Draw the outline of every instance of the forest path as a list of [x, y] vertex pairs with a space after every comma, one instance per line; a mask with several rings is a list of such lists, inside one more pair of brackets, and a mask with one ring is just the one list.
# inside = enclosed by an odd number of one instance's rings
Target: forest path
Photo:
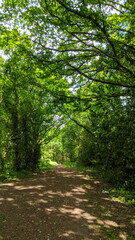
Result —
[[105, 240], [131, 240], [135, 239], [135, 231], [133, 217], [135, 217], [135, 213], [134, 209], [129, 209], [125, 204], [118, 201], [111, 200], [103, 190], [105, 189], [105, 184], [94, 177], [89, 177], [85, 174], [79, 173], [74, 169], [66, 167], [62, 165], [54, 166], [50, 171], [44, 171], [39, 173], [35, 173], [31, 178], [26, 178], [8, 183], [4, 183], [0, 185], [0, 240]]

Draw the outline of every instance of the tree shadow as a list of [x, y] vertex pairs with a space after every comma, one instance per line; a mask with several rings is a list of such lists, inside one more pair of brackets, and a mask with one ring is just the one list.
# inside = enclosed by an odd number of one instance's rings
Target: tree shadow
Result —
[[124, 240], [131, 240], [135, 239], [135, 231], [134, 226], [135, 210], [127, 208], [127, 206], [123, 203], [110, 199], [107, 194], [103, 192], [103, 183], [93, 178], [89, 178], [84, 174], [78, 173], [76, 170], [59, 165], [61, 166], [54, 167], [51, 171], [46, 171], [39, 173], [35, 173], [32, 178], [27, 178], [9, 183], [4, 183], [0, 185], [0, 240], [68, 240], [101, 240], [108, 239], [117, 240], [117, 239]]

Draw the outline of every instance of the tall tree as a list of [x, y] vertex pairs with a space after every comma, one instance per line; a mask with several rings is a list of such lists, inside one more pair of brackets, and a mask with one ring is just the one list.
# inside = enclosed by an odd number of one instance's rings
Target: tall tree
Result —
[[[40, 149], [41, 143], [43, 139], [47, 139], [47, 135], [49, 130], [53, 125], [53, 119], [52, 114], [55, 114], [54, 108], [52, 108], [52, 103], [49, 104], [48, 100], [52, 101], [51, 100], [50, 92], [43, 91], [40, 77], [41, 73], [40, 71], [31, 58], [32, 48], [32, 44], [27, 35], [25, 35], [25, 41], [22, 41], [19, 31], [15, 30], [16, 34], [17, 40], [11, 41], [10, 39], [10, 44], [4, 47], [11, 53], [7, 60], [3, 63], [1, 81], [2, 79], [1, 90], [1, 107], [2, 119], [1, 132], [4, 136], [7, 132], [10, 149], [10, 156], [9, 162], [13, 165], [14, 169], [18, 170], [26, 168], [30, 168], [34, 169], [38, 166], [38, 162], [40, 158]], [[3, 168], [3, 159], [7, 150], [6, 151], [7, 139], [3, 137], [0, 145], [1, 149], [1, 164]], [[7, 31], [9, 35], [15, 32]], [[3, 36], [4, 41], [5, 36]], [[2, 142], [5, 141], [5, 144]]]

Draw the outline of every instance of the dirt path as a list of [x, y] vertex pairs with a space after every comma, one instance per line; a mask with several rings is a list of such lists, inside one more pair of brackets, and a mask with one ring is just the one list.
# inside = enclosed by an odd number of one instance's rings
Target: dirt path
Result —
[[88, 178], [85, 174], [79, 174], [76, 170], [59, 165], [54, 167], [51, 171], [47, 171], [36, 174], [34, 174], [32, 178], [26, 178], [19, 181], [14, 181], [11, 183], [4, 183], [0, 185], [0, 240], [105, 240], [103, 239], [110, 240], [131, 240], [135, 239], [135, 225], [133, 219], [135, 216], [135, 210], [127, 208], [123, 203], [116, 201], [112, 201], [103, 190], [104, 184], [92, 178]]

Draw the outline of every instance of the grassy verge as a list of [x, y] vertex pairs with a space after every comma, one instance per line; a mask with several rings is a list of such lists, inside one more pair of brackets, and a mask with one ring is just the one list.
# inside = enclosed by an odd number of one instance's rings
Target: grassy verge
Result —
[[[0, 173], [0, 182], [8, 182], [14, 180], [15, 180], [26, 177], [28, 178], [32, 177], [33, 171], [29, 170], [24, 170], [18, 171], [10, 170], [6, 169], [8, 170], [2, 171]], [[38, 172], [42, 170], [50, 170], [51, 168], [52, 167], [56, 165], [57, 165], [57, 163], [50, 160], [47, 161], [41, 160], [39, 164], [39, 169], [34, 171], [34, 172]]]
[[125, 202], [129, 207], [133, 207], [134, 209], [135, 205], [135, 191], [129, 190], [127, 190], [123, 188], [122, 187], [117, 189], [118, 188], [114, 187], [116, 188], [112, 187], [108, 190], [110, 190], [110, 197], [113, 199], [117, 198], [118, 199], [121, 201]]
[[0, 182], [7, 182], [12, 180], [16, 180], [24, 177], [28, 177], [28, 178], [32, 176], [32, 171], [28, 170], [15, 171], [13, 170], [7, 170], [3, 172], [0, 172]]
[[64, 162], [64, 164], [67, 168], [68, 167], [76, 168], [76, 163], [74, 162], [69, 161], [71, 160], [66, 160], [68, 161]]
[[42, 170], [50, 170], [51, 168], [52, 167], [56, 165], [58, 165], [58, 163], [54, 161], [48, 160], [44, 161], [46, 160], [41, 160], [39, 164], [39, 169]]
[[109, 197], [113, 199], [117, 199], [123, 202], [128, 206], [134, 208], [135, 206], [135, 191], [131, 189], [128, 190], [126, 189], [122, 186], [118, 186], [107, 182], [105, 178], [103, 178], [102, 174], [95, 168], [90, 167], [86, 167], [82, 166], [79, 165], [74, 162], [70, 162], [69, 159], [64, 165], [68, 167], [72, 167], [76, 169], [81, 172], [87, 173], [87, 175], [97, 178], [99, 179], [97, 180], [103, 180], [105, 182], [105, 186], [103, 190], [104, 192], [108, 193]]
[[65, 166], [74, 168], [78, 170], [80, 172], [84, 172], [88, 174], [89, 175], [98, 175], [97, 170], [96, 169], [92, 167], [88, 167], [81, 165], [77, 164], [79, 163], [74, 162], [70, 162], [70, 160], [67, 160], [64, 164]]

